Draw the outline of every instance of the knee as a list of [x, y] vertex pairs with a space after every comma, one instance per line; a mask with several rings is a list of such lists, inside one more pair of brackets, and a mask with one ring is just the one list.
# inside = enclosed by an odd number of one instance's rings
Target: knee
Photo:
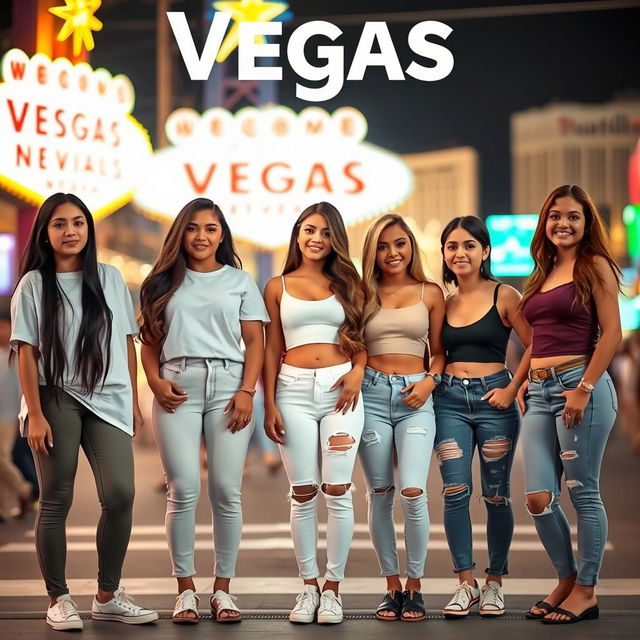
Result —
[[452, 484], [450, 485], [446, 485], [443, 489], [443, 493], [445, 504], [450, 506], [455, 505], [463, 505], [469, 502], [470, 490], [469, 486], [465, 484]]
[[200, 493], [200, 479], [198, 476], [197, 480], [184, 478], [174, 478], [168, 479], [167, 485], [168, 489], [168, 498], [171, 502], [184, 504], [197, 503]]
[[297, 485], [291, 487], [291, 491], [290, 495], [291, 499], [300, 504], [308, 502], [312, 500], [317, 496], [318, 490], [317, 486], [313, 485]]
[[339, 484], [333, 484], [323, 483], [321, 487], [322, 492], [327, 496], [331, 496], [336, 497], [344, 495], [347, 493], [351, 486], [351, 483]]
[[489, 463], [498, 461], [507, 455], [511, 451], [512, 442], [510, 438], [504, 437], [497, 437], [491, 440], [488, 440], [482, 445], [481, 452], [484, 461]]
[[529, 513], [531, 516], [542, 515], [551, 511], [551, 504], [553, 500], [553, 494], [549, 491], [542, 491], [538, 492], [528, 493], [526, 496], [526, 506]]
[[135, 491], [133, 485], [117, 485], [119, 486], [112, 487], [105, 493], [104, 500], [104, 508], [111, 512], [116, 512], [125, 513], [132, 510], [135, 495]]
[[436, 456], [439, 463], [441, 466], [445, 461], [464, 457], [463, 456], [463, 451], [455, 439], [447, 439], [437, 444], [435, 448]]
[[356, 443], [355, 439], [349, 434], [345, 432], [340, 432], [329, 436], [327, 444], [327, 451], [334, 454], [345, 454], [352, 449], [352, 448]]
[[483, 499], [488, 508], [501, 508], [508, 507], [510, 503], [510, 498], [503, 496], [483, 496]]
[[226, 506], [240, 504], [241, 498], [241, 490], [239, 485], [227, 482], [220, 482], [211, 487], [210, 493], [213, 505]]
[[410, 488], [405, 488], [401, 490], [402, 497], [409, 500], [417, 498], [424, 494], [424, 490], [416, 487], [408, 487]]

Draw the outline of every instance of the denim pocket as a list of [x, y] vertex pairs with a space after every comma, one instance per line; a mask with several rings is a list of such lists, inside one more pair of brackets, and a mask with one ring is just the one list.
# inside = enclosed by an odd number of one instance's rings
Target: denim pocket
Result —
[[367, 390], [372, 386], [373, 382], [373, 378], [367, 377], [365, 377], [362, 383], [361, 389], [363, 392]]
[[557, 383], [565, 390], [572, 390], [576, 388], [586, 369], [582, 366], [581, 368], [571, 369], [557, 374]]
[[243, 380], [244, 370], [244, 365], [237, 363], [230, 363], [227, 368], [226, 371], [230, 377], [239, 380]]
[[617, 395], [613, 381], [609, 377], [606, 382], [611, 395], [612, 408], [613, 408], [617, 415], [618, 411], [618, 402]]
[[439, 396], [444, 395], [448, 388], [448, 386], [444, 381], [440, 381], [442, 382], [436, 386], [431, 395], [434, 396]]
[[280, 372], [277, 378], [277, 387], [281, 389], [287, 388], [290, 385], [295, 382], [298, 378], [292, 375]]
[[160, 368], [160, 377], [163, 379], [168, 380], [172, 382], [177, 382], [182, 375], [182, 368], [178, 364], [178, 366], [163, 364]]

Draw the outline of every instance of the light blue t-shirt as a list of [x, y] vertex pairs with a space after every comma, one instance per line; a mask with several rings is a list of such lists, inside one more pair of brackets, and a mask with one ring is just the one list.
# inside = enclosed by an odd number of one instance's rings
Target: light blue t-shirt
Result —
[[203, 273], [187, 269], [184, 280], [166, 305], [164, 323], [166, 334], [161, 356], [161, 363], [177, 358], [188, 357], [228, 359], [233, 362], [245, 362], [241, 346], [241, 321], [260, 321], [265, 324], [269, 322], [269, 317], [256, 282], [247, 272], [225, 265], [216, 271]]
[[[112, 331], [110, 348], [110, 365], [103, 385], [101, 380], [91, 394], [83, 391], [81, 381], [75, 374], [76, 359], [75, 350], [82, 317], [82, 272], [57, 273], [57, 282], [63, 293], [60, 313], [64, 314], [62, 342], [67, 359], [67, 365], [63, 377], [64, 391], [95, 413], [98, 417], [133, 436], [133, 397], [128, 364], [127, 335], [137, 335], [138, 328], [130, 294], [118, 270], [112, 266], [98, 263], [98, 271], [106, 302], [112, 313]], [[30, 271], [21, 279], [11, 300], [12, 327], [11, 346], [17, 351], [19, 341], [41, 348], [44, 324], [48, 321], [42, 308], [42, 277], [39, 271]], [[38, 359], [39, 385], [45, 386], [43, 362], [42, 358]], [[28, 414], [24, 397], [20, 414], [21, 431], [24, 431], [24, 420]]]

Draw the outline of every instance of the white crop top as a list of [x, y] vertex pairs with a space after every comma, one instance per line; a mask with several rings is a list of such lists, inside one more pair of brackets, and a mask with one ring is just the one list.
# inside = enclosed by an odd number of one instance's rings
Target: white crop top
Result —
[[282, 284], [283, 290], [280, 305], [281, 324], [287, 350], [300, 346], [317, 343], [334, 344], [340, 344], [338, 331], [345, 319], [345, 314], [342, 306], [334, 295], [322, 300], [311, 301], [294, 298], [286, 290], [285, 279], [282, 275]]

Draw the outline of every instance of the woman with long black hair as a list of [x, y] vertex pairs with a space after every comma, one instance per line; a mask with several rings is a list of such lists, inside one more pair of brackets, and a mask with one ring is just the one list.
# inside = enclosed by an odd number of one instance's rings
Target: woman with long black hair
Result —
[[130, 295], [117, 269], [98, 263], [93, 219], [85, 204], [73, 194], [56, 193], [45, 200], [38, 211], [22, 262], [21, 276], [12, 299], [12, 346], [18, 353], [20, 380], [24, 396], [21, 423], [34, 454], [40, 486], [40, 509], [36, 522], [36, 550], [50, 599], [46, 622], [56, 630], [81, 629], [83, 624], [65, 581], [66, 546], [65, 521], [72, 502], [79, 447], [83, 449], [93, 471], [102, 508], [96, 539], [99, 563], [98, 590], [92, 605], [92, 618], [136, 624], [157, 620], [157, 613], [137, 606], [119, 585], [122, 566], [130, 537], [134, 491], [132, 437], [143, 422], [137, 402], [136, 361], [133, 337], [138, 331]]
[[[265, 429], [270, 438], [278, 443], [291, 488], [291, 530], [299, 571], [304, 587], [289, 618], [291, 622], [310, 623], [315, 619], [322, 624], [340, 623], [344, 617], [338, 589], [343, 578], [354, 526], [351, 479], [364, 421], [360, 390], [366, 361], [361, 322], [363, 298], [361, 280], [349, 256], [347, 234], [340, 213], [330, 203], [322, 202], [304, 209], [294, 224], [282, 276], [271, 279], [265, 289], [265, 299], [271, 322], [267, 329], [263, 378], [265, 391]], [[327, 564], [322, 594], [318, 585], [317, 542], [317, 494], [323, 492], [328, 511], [327, 534]]]
[[[207, 450], [209, 495], [213, 513], [216, 560], [211, 612], [217, 622], [240, 622], [241, 614], [229, 590], [235, 567], [242, 531], [241, 486], [244, 466], [253, 426], [253, 398], [264, 355], [263, 323], [269, 320], [256, 282], [241, 267], [229, 227], [220, 208], [209, 199], [197, 198], [184, 205], [170, 228], [157, 261], [141, 288], [142, 336], [142, 360], [149, 384], [155, 397], [153, 412], [154, 430], [168, 485], [166, 526], [174, 575], [177, 579], [178, 595], [172, 619], [175, 623], [189, 624], [198, 623], [198, 601], [194, 581], [195, 512], [200, 490], [199, 452], [203, 436]], [[246, 348], [243, 354], [241, 340]]]

